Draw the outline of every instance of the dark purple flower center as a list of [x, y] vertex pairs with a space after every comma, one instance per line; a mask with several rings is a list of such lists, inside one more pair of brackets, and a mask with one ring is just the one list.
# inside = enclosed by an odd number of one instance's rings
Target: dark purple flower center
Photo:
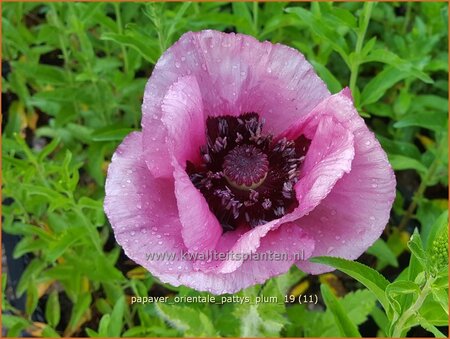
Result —
[[244, 190], [254, 189], [261, 185], [266, 177], [269, 169], [269, 163], [267, 155], [253, 145], [244, 144], [237, 146], [224, 157], [223, 167], [222, 165], [224, 175], [232, 187]]
[[301, 136], [294, 140], [288, 140], [284, 138], [274, 141], [271, 134], [262, 134], [263, 123], [257, 113], [246, 113], [236, 117], [229, 116], [209, 117], [206, 122], [207, 144], [200, 149], [203, 162], [199, 164], [194, 164], [188, 160], [186, 170], [195, 187], [201, 191], [209, 205], [210, 209], [217, 217], [225, 231], [235, 229], [242, 224], [255, 227], [282, 216], [292, 211], [298, 204], [294, 190], [294, 186], [298, 179], [299, 170], [310, 144], [310, 140]]

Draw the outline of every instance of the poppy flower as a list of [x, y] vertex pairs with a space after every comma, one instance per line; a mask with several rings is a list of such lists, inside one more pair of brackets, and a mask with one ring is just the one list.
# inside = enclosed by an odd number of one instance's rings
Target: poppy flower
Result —
[[186, 33], [159, 58], [145, 89], [142, 110], [142, 132], [134, 132], [127, 136], [115, 152], [108, 170], [104, 207], [118, 242], [130, 258], [147, 269], [163, 282], [176, 286], [183, 285], [217, 294], [232, 293], [286, 272], [294, 264], [304, 271], [315, 274], [331, 271], [331, 267], [309, 262], [311, 256], [326, 255], [356, 259], [379, 237], [387, 222], [395, 194], [395, 178], [385, 153], [354, 107], [349, 89], [332, 95], [302, 54], [287, 46], [258, 41], [251, 36], [207, 30]]

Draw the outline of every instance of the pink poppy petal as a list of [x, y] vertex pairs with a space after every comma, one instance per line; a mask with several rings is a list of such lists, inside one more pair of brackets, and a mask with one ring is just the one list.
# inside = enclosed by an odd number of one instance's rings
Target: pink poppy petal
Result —
[[198, 82], [206, 115], [213, 116], [229, 114], [236, 115], [247, 112], [256, 112], [266, 119], [269, 133], [277, 134], [286, 128], [300, 116], [305, 115], [320, 102], [330, 94], [322, 80], [315, 73], [312, 67], [299, 52], [287, 46], [258, 41], [250, 36], [206, 30], [197, 33], [191, 32], [185, 34], [172, 46], [159, 59], [146, 86], [142, 108], [143, 114], [142, 122], [147, 163], [154, 176], [170, 176], [172, 172], [170, 166], [170, 159], [168, 151], [164, 149], [167, 132], [161, 121], [162, 113], [161, 104], [170, 86], [184, 76], [194, 76]]
[[181, 232], [185, 245], [189, 251], [197, 252], [201, 252], [214, 249], [222, 234], [222, 228], [218, 220], [209, 208], [208, 204], [201, 192], [195, 188], [187, 174], [179, 164], [174, 159], [173, 164], [174, 165], [175, 191], [180, 219], [182, 226]]
[[[200, 290], [216, 294], [233, 293], [237, 292], [242, 289], [253, 285], [262, 283], [271, 277], [287, 272], [295, 261], [296, 255], [299, 255], [305, 258], [309, 258], [314, 248], [314, 242], [312, 238], [305, 235], [303, 231], [294, 224], [286, 224], [281, 227], [268, 233], [262, 240], [256, 255], [259, 255], [259, 259], [263, 258], [265, 254], [267, 259], [270, 252], [279, 254], [278, 259], [275, 260], [257, 260], [257, 258], [247, 260], [236, 270], [231, 273], [204, 272], [200, 270], [196, 272], [180, 276], [180, 284]], [[278, 258], [273, 255], [272, 258]]]
[[194, 76], [187, 76], [181, 78], [170, 87], [163, 100], [162, 107], [162, 121], [167, 130], [167, 134], [168, 142], [175, 158], [181, 165], [185, 166], [187, 159], [197, 164], [200, 160], [200, 147], [206, 143], [205, 124], [205, 119], [203, 113], [203, 105], [199, 86]]
[[[181, 233], [181, 226], [176, 211], [173, 183], [167, 180], [153, 178], [147, 168], [142, 155], [142, 133], [135, 132], [127, 136], [114, 155], [108, 171], [106, 186], [105, 210], [113, 228], [117, 241], [124, 249], [125, 253], [137, 263], [143, 266], [162, 281], [176, 286], [185, 285], [196, 289], [218, 294], [225, 293], [233, 293], [257, 283], [261, 283], [270, 277], [286, 272], [295, 260], [294, 254], [301, 252], [306, 258], [310, 256], [314, 247], [314, 242], [302, 229], [292, 224], [269, 233], [267, 237], [261, 240], [260, 252], [276, 251], [290, 254], [287, 260], [270, 262], [250, 260], [244, 262], [240, 269], [229, 274], [195, 271], [191, 261], [181, 258], [181, 251], [185, 251]], [[148, 254], [172, 254], [176, 254], [175, 259], [149, 259]], [[283, 247], [278, 246], [282, 242]]]
[[161, 277], [166, 277], [165, 282], [177, 283], [172, 277], [172, 271], [179, 270], [183, 271], [192, 270], [192, 263], [184, 261], [155, 260], [149, 260], [148, 253], [174, 253], [183, 250], [184, 246], [174, 193], [173, 182], [166, 179], [157, 179], [153, 178], [146, 165], [142, 155], [142, 133], [134, 132], [126, 137], [114, 154], [108, 172], [105, 189], [106, 193], [104, 204], [104, 208], [113, 229], [117, 241], [123, 248], [127, 256], [146, 268], [155, 275]]
[[288, 219], [299, 218], [314, 209], [330, 192], [333, 188], [335, 184], [343, 175], [351, 170], [352, 162], [354, 155], [354, 138], [350, 131], [346, 130], [341, 124], [332, 117], [324, 114], [317, 119], [312, 119], [308, 121], [302, 126], [303, 132], [308, 138], [312, 138], [311, 144], [300, 172], [300, 179], [295, 186], [296, 195], [300, 206], [290, 215]]
[[[396, 183], [394, 173], [383, 150], [373, 134], [367, 127], [353, 105], [347, 88], [340, 93], [328, 98], [323, 114], [331, 114], [354, 135], [355, 156], [352, 163], [351, 171], [343, 176], [335, 185], [329, 195], [311, 212], [295, 222], [317, 240], [313, 256], [328, 255], [352, 259], [356, 259], [380, 236], [388, 221], [395, 194]], [[301, 260], [297, 265], [304, 271], [317, 274], [332, 270], [330, 267]]]
[[[279, 220], [275, 220], [271, 222], [257, 227], [253, 229], [241, 227], [233, 231], [224, 233], [218, 242], [218, 246], [214, 249], [219, 253], [227, 253], [232, 252], [242, 257], [248, 255], [257, 251], [261, 244], [262, 239], [273, 229], [275, 230], [275, 225], [279, 225]], [[194, 267], [205, 272], [231, 273], [237, 270], [244, 263], [244, 259], [236, 260], [215, 260], [209, 260], [205, 263], [202, 259], [194, 263]], [[279, 242], [281, 247], [283, 244]]]

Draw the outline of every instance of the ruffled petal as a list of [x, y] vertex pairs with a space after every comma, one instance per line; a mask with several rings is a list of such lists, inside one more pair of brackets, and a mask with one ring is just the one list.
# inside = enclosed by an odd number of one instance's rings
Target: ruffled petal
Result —
[[170, 87], [163, 100], [162, 107], [162, 121], [167, 130], [167, 141], [170, 147], [169, 152], [171, 152], [177, 161], [184, 167], [187, 160], [197, 163], [200, 161], [200, 147], [206, 143], [205, 123], [206, 119], [203, 114], [203, 105], [199, 86], [194, 76], [187, 76], [181, 78]]
[[[355, 156], [352, 162], [351, 171], [343, 176], [336, 184], [327, 196], [312, 212], [297, 220], [297, 224], [316, 240], [316, 246], [312, 256], [328, 255], [346, 258], [353, 260], [360, 256], [375, 240], [379, 238], [388, 221], [391, 207], [395, 197], [395, 189], [396, 183], [394, 173], [383, 150], [374, 135], [368, 128], [354, 107], [349, 90], [345, 89], [340, 93], [328, 98], [325, 103], [320, 105], [324, 109], [315, 113], [319, 115], [323, 114], [331, 115], [336, 119], [349, 131], [354, 135]], [[303, 270], [310, 273], [317, 274], [332, 270], [330, 267], [301, 260], [297, 265]]]
[[192, 270], [192, 263], [179, 260], [173, 261], [154, 258], [149, 258], [148, 254], [159, 253], [178, 253], [185, 248], [181, 234], [181, 230], [174, 193], [173, 182], [169, 180], [153, 178], [146, 165], [142, 155], [142, 133], [134, 132], [126, 137], [114, 154], [108, 170], [105, 189], [106, 193], [104, 204], [104, 209], [112, 227], [117, 241], [125, 251], [126, 255], [166, 282], [176, 284], [177, 280], [173, 272], [177, 271], [182, 272]]
[[302, 134], [311, 139], [311, 144], [299, 174], [300, 179], [295, 186], [296, 196], [300, 206], [290, 215], [288, 219], [298, 218], [308, 213], [316, 207], [330, 192], [333, 188], [335, 184], [343, 175], [351, 170], [351, 166], [354, 155], [353, 135], [331, 116], [327, 115], [316, 117], [309, 119], [302, 125]]
[[247, 260], [234, 272], [229, 274], [215, 273], [206, 273], [194, 268], [191, 259], [182, 256], [186, 251], [181, 234], [181, 226], [178, 216], [173, 184], [169, 180], [153, 178], [147, 168], [142, 155], [142, 133], [134, 132], [129, 135], [117, 149], [108, 170], [104, 208], [113, 229], [117, 241], [123, 248], [127, 256], [147, 269], [164, 283], [169, 283], [175, 286], [184, 285], [192, 288], [217, 294], [233, 293], [252, 285], [263, 282], [273, 276], [286, 272], [296, 260], [296, 255], [310, 257], [314, 247], [314, 241], [293, 223], [270, 233], [261, 242], [259, 253], [278, 252], [283, 260]]
[[163, 55], [156, 64], [145, 90], [142, 109], [143, 113], [142, 123], [144, 135], [144, 147], [149, 168], [155, 176], [171, 176], [169, 153], [164, 147], [167, 131], [161, 122], [162, 112], [161, 105], [169, 87], [181, 77], [193, 75], [196, 79], [200, 89], [206, 115], [213, 116], [229, 114], [236, 115], [248, 112], [257, 112], [267, 121], [268, 133], [277, 134], [286, 128], [293, 120], [297, 120], [299, 116], [305, 115], [320, 102], [330, 94], [323, 82], [315, 73], [312, 67], [299, 52], [287, 46], [258, 41], [250, 36], [208, 30], [195, 33], [191, 32], [185, 34], [171, 47]]
[[201, 192], [195, 188], [187, 174], [174, 158], [173, 162], [174, 166], [175, 190], [180, 220], [182, 225], [182, 234], [185, 246], [192, 252], [202, 252], [214, 249], [222, 234], [222, 228], [219, 222], [215, 216], [211, 211], [207, 202]]
[[[180, 276], [180, 283], [186, 286], [215, 294], [234, 293], [244, 288], [257, 284], [262, 283], [271, 277], [287, 272], [294, 262], [296, 257], [300, 256], [306, 259], [310, 257], [314, 247], [314, 242], [312, 238], [305, 235], [303, 231], [294, 224], [286, 224], [276, 230], [270, 231], [267, 236], [261, 239], [259, 249], [254, 255], [253, 259], [249, 259], [243, 262], [236, 270], [231, 273], [204, 272], [201, 270]], [[272, 253], [272, 260], [258, 260], [262, 258], [270, 259], [270, 253]]]

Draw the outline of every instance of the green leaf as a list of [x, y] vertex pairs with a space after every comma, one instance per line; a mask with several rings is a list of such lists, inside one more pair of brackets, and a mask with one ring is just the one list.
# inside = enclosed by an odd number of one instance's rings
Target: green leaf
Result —
[[60, 138], [54, 138], [50, 143], [45, 146], [39, 154], [37, 158], [37, 161], [40, 162], [42, 161], [58, 147], [60, 143]]
[[67, 83], [66, 73], [63, 68], [49, 65], [37, 64], [26, 63], [20, 62], [15, 62], [11, 65], [25, 77], [31, 77], [33, 81], [37, 81], [44, 84], [53, 84], [58, 85]]
[[97, 130], [92, 133], [91, 137], [93, 141], [121, 141], [130, 133], [134, 131], [134, 129], [128, 128], [120, 128], [108, 127], [104, 127], [104, 128]]
[[350, 319], [347, 315], [337, 299], [335, 297], [327, 285], [322, 284], [320, 288], [324, 302], [327, 307], [332, 313], [334, 317], [340, 331], [340, 335], [343, 337], [361, 337], [361, 336], [356, 326]]
[[20, 296], [26, 291], [29, 285], [33, 280], [34, 282], [34, 278], [38, 276], [47, 265], [42, 259], [38, 258], [34, 258], [28, 265], [22, 273], [18, 284], [16, 293], [19, 297]]
[[68, 328], [72, 330], [74, 330], [80, 321], [82, 317], [88, 310], [89, 309], [92, 298], [90, 293], [85, 293], [80, 295], [78, 299], [74, 304], [69, 322]]
[[124, 34], [114, 33], [111, 32], [103, 33], [101, 39], [113, 41], [121, 45], [128, 46], [138, 51], [141, 55], [144, 58], [153, 64], [155, 64], [160, 55], [159, 51], [159, 47], [155, 40], [146, 35], [142, 33], [133, 25], [128, 25], [128, 26]]
[[393, 139], [389, 139], [380, 135], [377, 135], [377, 138], [380, 142], [383, 148], [390, 156], [395, 155], [400, 155], [415, 159], [417, 160], [420, 159], [421, 153], [416, 145], [410, 143], [397, 140]]
[[398, 267], [398, 263], [397, 259], [395, 255], [392, 251], [387, 245], [384, 241], [383, 239], [378, 239], [366, 252], [377, 257], [379, 259], [386, 262], [395, 267]]
[[204, 337], [216, 337], [217, 333], [211, 320], [202, 312], [186, 306], [170, 305], [162, 303], [155, 303], [154, 306], [157, 314], [172, 326], [180, 331], [184, 332], [185, 336]]
[[[111, 322], [111, 318], [110, 314], [105, 314], [101, 317], [98, 329], [98, 333], [99, 337], [114, 337], [108, 334], [110, 333], [109, 328], [110, 328], [112, 324]], [[120, 336], [120, 332], [118, 336], [117, 334], [115, 337], [119, 337]]]
[[144, 335], [147, 331], [146, 327], [144, 326], [136, 326], [134, 327], [129, 329], [123, 333], [123, 337], [143, 337], [146, 335]]
[[433, 80], [425, 73], [421, 71], [416, 68], [410, 63], [408, 61], [404, 60], [394, 53], [386, 49], [377, 49], [372, 51], [369, 55], [364, 58], [363, 62], [381, 62], [392, 66], [398, 69], [403, 72], [410, 74], [418, 78], [426, 83], [433, 83]]
[[44, 254], [47, 261], [53, 262], [60, 257], [74, 244], [85, 236], [83, 233], [83, 227], [78, 226], [74, 226], [62, 234], [59, 235], [59, 237], [49, 244]]
[[341, 299], [339, 301], [343, 308], [345, 312], [355, 325], [359, 325], [363, 323], [367, 320], [367, 317], [375, 306], [376, 304], [376, 298], [374, 294], [370, 291], [366, 289], [360, 289], [353, 292], [348, 293]]
[[286, 321], [282, 315], [283, 306], [272, 303], [263, 303], [255, 305], [251, 304], [244, 304], [236, 306], [234, 314], [240, 321], [240, 337], [278, 337], [286, 322]]
[[[440, 215], [432, 225], [430, 228], [430, 232], [428, 233], [426, 238], [424, 240], [424, 246], [427, 251], [431, 250], [432, 245], [435, 239], [444, 231], [448, 228], [448, 210], [446, 210]], [[422, 234], [423, 236], [423, 232], [421, 232]]]
[[371, 315], [375, 322], [378, 326], [384, 333], [386, 335], [387, 332], [388, 334], [389, 322], [389, 321], [385, 313], [380, 308], [376, 307], [375, 306], [372, 310]]
[[409, 281], [404, 280], [400, 280], [392, 283], [387, 286], [386, 290], [386, 294], [388, 297], [392, 297], [392, 298], [398, 295], [405, 294], [414, 294], [418, 295], [420, 293], [420, 289], [418, 285], [416, 283]]
[[391, 164], [394, 170], [399, 170], [412, 169], [417, 170], [420, 174], [424, 175], [428, 170], [428, 168], [422, 164], [422, 163], [417, 160], [406, 156], [396, 154], [392, 154], [388, 156]]
[[347, 274], [357, 280], [373, 292], [385, 310], [389, 310], [389, 304], [385, 294], [385, 290], [389, 283], [390, 282], [377, 271], [363, 264], [345, 259], [332, 257], [321, 256], [308, 259], [313, 262], [331, 266]]
[[401, 128], [413, 126], [421, 127], [439, 132], [443, 132], [447, 131], [448, 122], [448, 118], [447, 114], [442, 112], [431, 110], [419, 112], [413, 112], [395, 123], [394, 126], [396, 128]]
[[120, 337], [122, 330], [123, 323], [123, 319], [125, 308], [125, 299], [123, 295], [116, 303], [111, 314], [111, 319], [110, 323], [108, 327], [108, 332], [107, 332], [109, 337]]
[[364, 88], [361, 94], [361, 106], [367, 105], [375, 102], [379, 100], [385, 93], [389, 89], [395, 84], [400, 81], [408, 77], [408, 74], [391, 66], [388, 66], [382, 71], [370, 80], [368, 84]]
[[61, 336], [50, 326], [45, 326], [42, 332], [42, 336], [46, 338], [58, 338]]
[[331, 93], [337, 93], [341, 91], [343, 87], [333, 74], [329, 71], [327, 67], [318, 62], [312, 60], [310, 61], [314, 68], [317, 72], [322, 80], [327, 84], [327, 86]]
[[13, 234], [32, 237], [37, 237], [47, 241], [51, 241], [55, 239], [54, 238], [51, 233], [50, 233], [46, 231], [42, 228], [38, 226], [30, 224], [21, 223], [19, 222], [15, 222], [9, 227], [5, 225], [3, 225], [3, 230], [7, 231], [9, 234]]
[[335, 30], [326, 25], [323, 25], [323, 22], [306, 9], [299, 7], [292, 7], [284, 9], [286, 12], [296, 14], [308, 27], [310, 29], [322, 39], [327, 42], [331, 44], [334, 49], [339, 53], [346, 63], [348, 63], [348, 46], [346, 41], [342, 35], [341, 35]]
[[417, 259], [421, 265], [423, 270], [427, 271], [430, 268], [428, 260], [427, 255], [423, 247], [422, 240], [416, 228], [408, 243], [408, 246], [411, 251], [412, 255], [414, 255]]
[[448, 322], [449, 320], [447, 312], [444, 311], [439, 303], [435, 301], [433, 297], [431, 297], [426, 299], [426, 300], [422, 306], [419, 311], [420, 315], [424, 318], [429, 322], [436, 326], [448, 326]]
[[59, 300], [58, 296], [58, 292], [55, 290], [50, 293], [50, 294], [47, 301], [45, 311], [45, 317], [47, 321], [47, 322], [51, 327], [56, 328], [59, 323], [61, 313]]
[[449, 297], [448, 292], [448, 288], [446, 289], [439, 289], [433, 288], [432, 291], [432, 293], [434, 300], [440, 304], [448, 316], [449, 312], [449, 304], [448, 299]]
[[233, 13], [236, 18], [240, 18], [242, 19], [242, 23], [237, 27], [240, 33], [242, 33], [254, 35], [257, 33], [254, 28], [253, 23], [252, 15], [251, 14], [248, 5], [248, 3], [242, 2], [232, 2], [232, 5]]
[[90, 328], [86, 328], [85, 330], [87, 334], [90, 338], [101, 338], [102, 336], [98, 335], [100, 334]]
[[39, 299], [38, 293], [37, 286], [34, 280], [30, 280], [28, 285], [26, 295], [26, 299], [25, 310], [27, 315], [30, 316], [32, 315], [37, 306]]

